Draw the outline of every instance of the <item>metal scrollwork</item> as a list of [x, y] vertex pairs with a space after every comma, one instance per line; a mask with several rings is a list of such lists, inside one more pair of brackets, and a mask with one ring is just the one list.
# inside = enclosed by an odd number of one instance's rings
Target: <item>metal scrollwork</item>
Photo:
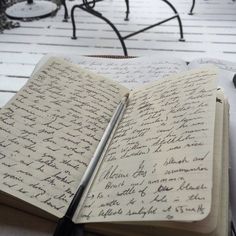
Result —
[[86, 8], [90, 9], [95, 7], [96, 1], [96, 0], [89, 1], [85, 0], [83, 0], [83, 3]]

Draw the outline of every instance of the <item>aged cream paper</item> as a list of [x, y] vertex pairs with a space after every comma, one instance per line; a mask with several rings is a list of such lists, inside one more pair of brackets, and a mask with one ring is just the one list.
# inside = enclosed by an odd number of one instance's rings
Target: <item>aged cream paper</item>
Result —
[[[84, 68], [88, 69], [93, 72], [97, 74], [105, 76], [121, 84], [130, 89], [135, 88], [143, 84], [146, 84], [157, 80], [172, 74], [175, 74], [187, 70], [186, 62], [178, 58], [168, 57], [161, 57], [152, 55], [148, 57], [141, 57], [135, 58], [121, 59], [93, 57], [80, 56], [61, 54], [55, 54], [55, 55], [77, 64]], [[49, 54], [43, 58], [40, 62], [38, 66], [42, 65], [46, 59], [52, 55]]]
[[181, 220], [185, 221], [200, 220], [206, 217], [210, 211], [211, 203], [214, 129], [216, 94], [216, 74], [214, 70], [205, 68], [163, 79], [131, 93], [128, 107], [102, 163], [101, 167], [79, 214], [78, 221], [83, 222], [135, 221], [140, 220], [144, 221], [161, 220]]
[[122, 97], [127, 93], [127, 89], [114, 82], [107, 80], [100, 76], [97, 76], [67, 62], [56, 59], [50, 59], [34, 76], [27, 84], [0, 113], [0, 180], [1, 190], [36, 206], [46, 211], [59, 217], [63, 216], [79, 184], [81, 178], [113, 113]]

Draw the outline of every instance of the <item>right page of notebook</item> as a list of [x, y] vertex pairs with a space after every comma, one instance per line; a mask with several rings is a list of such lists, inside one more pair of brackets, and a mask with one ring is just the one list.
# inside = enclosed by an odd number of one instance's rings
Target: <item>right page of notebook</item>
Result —
[[126, 112], [121, 122], [100, 168], [82, 209], [79, 215], [79, 222], [139, 221], [166, 220], [182, 220], [186, 221], [201, 220], [209, 214], [211, 206], [214, 128], [216, 95], [216, 73], [214, 69], [205, 68], [165, 78], [132, 93]]
[[232, 217], [235, 224], [236, 220], [236, 147], [235, 143], [236, 137], [236, 88], [233, 83], [233, 78], [236, 74], [236, 63], [228, 61], [211, 58], [201, 58], [191, 62], [189, 65], [189, 68], [196, 68], [200, 66], [212, 64], [218, 67], [219, 69], [218, 81], [217, 82], [218, 86], [222, 88], [226, 97], [227, 97], [230, 106], [229, 125], [229, 131], [230, 129], [229, 135], [230, 143], [229, 147], [230, 165], [230, 195], [231, 193], [230, 200], [231, 205]]

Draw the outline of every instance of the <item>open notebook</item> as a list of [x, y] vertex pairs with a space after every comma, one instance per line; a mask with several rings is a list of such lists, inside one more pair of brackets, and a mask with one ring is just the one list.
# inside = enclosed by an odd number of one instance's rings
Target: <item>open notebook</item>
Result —
[[109, 79], [86, 70], [78, 66], [57, 58], [50, 58], [40, 65], [30, 80], [21, 90], [0, 112], [0, 151], [1, 201], [25, 210], [56, 220], [64, 215], [74, 195], [109, 122], [121, 100], [128, 95], [128, 100], [117, 121], [101, 156], [96, 168], [73, 218], [74, 223], [84, 223], [89, 230], [106, 234], [119, 235], [160, 235], [201, 235], [227, 235], [228, 227], [228, 106], [221, 89], [217, 93], [216, 82], [217, 71], [211, 67], [206, 67], [172, 75], [131, 91], [125, 87]]

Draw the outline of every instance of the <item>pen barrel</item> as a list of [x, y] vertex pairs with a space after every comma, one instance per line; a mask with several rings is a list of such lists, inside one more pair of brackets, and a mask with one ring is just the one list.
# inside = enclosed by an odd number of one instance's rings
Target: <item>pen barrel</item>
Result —
[[105, 131], [95, 151], [94, 155], [89, 164], [81, 180], [81, 185], [87, 186], [88, 183], [100, 158], [109, 139], [115, 126], [121, 115], [126, 106], [126, 103], [128, 98], [129, 97], [125, 96], [118, 105], [112, 117], [111, 118], [109, 123], [105, 130]]
[[84, 185], [80, 185], [69, 206], [67, 210], [66, 215], [68, 218], [72, 219], [79, 203], [83, 194], [85, 187]]
[[56, 229], [53, 236], [70, 236], [74, 229], [75, 229], [75, 225], [72, 220], [72, 219], [80, 201], [82, 197], [84, 191], [91, 178], [94, 171], [105, 147], [106, 146], [112, 132], [116, 123], [119, 119], [121, 115], [125, 108], [128, 97], [129, 96], [125, 96], [121, 101], [117, 107], [104, 133], [95, 151], [94, 155], [89, 164], [81, 180], [81, 183], [69, 206], [65, 215], [63, 218], [59, 219]]
[[55, 230], [53, 236], [68, 236], [72, 235], [73, 229], [74, 231], [75, 224], [72, 220], [74, 213], [76, 210], [78, 203], [80, 200], [82, 195], [85, 188], [85, 187], [81, 185], [74, 196], [72, 201], [69, 206], [67, 211], [64, 217], [59, 219]]
[[55, 230], [53, 236], [64, 236], [69, 235], [67, 236], [71, 235], [71, 234], [74, 229], [74, 225], [75, 225], [71, 219], [67, 216], [64, 216], [64, 217], [58, 220], [56, 229]]

